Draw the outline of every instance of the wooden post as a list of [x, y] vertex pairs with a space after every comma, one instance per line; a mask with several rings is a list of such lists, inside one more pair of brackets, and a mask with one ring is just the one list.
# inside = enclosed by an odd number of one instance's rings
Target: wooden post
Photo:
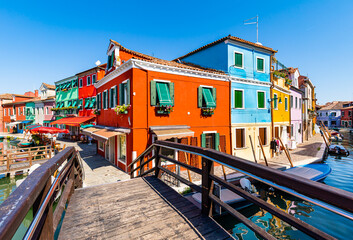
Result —
[[322, 135], [324, 138], [325, 142], [328, 142], [326, 144], [329, 146], [331, 142], [327, 134], [326, 133], [325, 129], [321, 126], [320, 129], [322, 133]]
[[268, 166], [268, 164], [265, 154], [262, 143], [260, 136], [258, 136], [259, 141], [260, 145], [264, 158], [266, 166]]
[[[223, 176], [224, 174], [224, 180], [227, 181], [226, 173], [224, 165], [222, 163], [221, 167], [222, 165]], [[221, 146], [220, 145], [218, 146], [220, 153], [221, 151]]]
[[52, 157], [52, 148], [50, 146], [49, 151], [49, 159], [53, 158]]
[[329, 145], [327, 141], [321, 126], [320, 127], [321, 135], [323, 138], [327, 148], [329, 148]]
[[31, 168], [32, 164], [32, 154], [29, 150], [28, 154], [29, 156], [29, 165]]
[[[186, 164], [190, 165], [188, 159], [187, 154], [188, 153], [184, 152]], [[188, 177], [189, 177], [189, 181], [192, 182], [191, 174], [189, 169], [187, 169]]]
[[10, 158], [11, 154], [8, 154], [6, 157], [7, 167], [7, 171], [10, 171]]
[[257, 162], [256, 156], [252, 141], [251, 135], [249, 135], [249, 137], [250, 141], [253, 154], [255, 162], [256, 164]]
[[209, 197], [209, 195], [212, 189], [212, 182], [214, 182], [210, 179], [209, 175], [213, 173], [213, 161], [207, 159], [202, 157], [202, 202], [201, 211], [203, 215], [209, 216], [212, 214], [211, 209], [211, 201]]
[[280, 137], [278, 137], [279, 140], [284, 149], [286, 155], [290, 163], [291, 167], [295, 167], [294, 166], [292, 162], [290, 157], [289, 152], [286, 151], [288, 151], [286, 147], [286, 145], [285, 147]]
[[161, 152], [161, 148], [162, 147], [159, 146], [155, 147], [155, 176], [156, 178], [160, 178], [161, 177], [161, 173], [160, 169], [161, 165], [161, 157], [160, 159]]

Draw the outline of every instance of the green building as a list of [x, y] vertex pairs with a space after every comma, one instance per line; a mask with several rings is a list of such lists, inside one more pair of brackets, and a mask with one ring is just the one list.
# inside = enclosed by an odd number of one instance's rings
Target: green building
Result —
[[73, 116], [77, 116], [78, 112], [77, 108], [78, 106], [78, 83], [77, 76], [72, 76], [59, 81], [55, 82], [56, 100], [55, 106], [56, 107], [51, 110], [55, 111], [55, 119], [58, 120], [65, 117]]
[[26, 120], [28, 120], [32, 121], [33, 124], [35, 120], [35, 103], [33, 102], [27, 102], [25, 108]]

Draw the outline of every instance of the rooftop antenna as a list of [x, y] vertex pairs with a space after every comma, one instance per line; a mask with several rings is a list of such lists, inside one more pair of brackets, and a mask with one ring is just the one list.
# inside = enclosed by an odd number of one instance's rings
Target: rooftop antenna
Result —
[[[260, 44], [261, 46], [261, 44], [258, 40], [258, 19], [259, 19], [258, 15], [255, 17], [251, 18], [244, 21], [244, 25], [255, 24], [256, 24], [257, 28], [257, 40], [256, 44]], [[253, 20], [256, 19], [256, 21], [250, 22], [248, 21]]]

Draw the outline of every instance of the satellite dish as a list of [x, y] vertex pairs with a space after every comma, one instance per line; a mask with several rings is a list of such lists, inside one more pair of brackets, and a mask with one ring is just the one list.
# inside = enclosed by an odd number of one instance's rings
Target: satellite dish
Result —
[[99, 66], [101, 63], [99, 60], [95, 62], [96, 66]]

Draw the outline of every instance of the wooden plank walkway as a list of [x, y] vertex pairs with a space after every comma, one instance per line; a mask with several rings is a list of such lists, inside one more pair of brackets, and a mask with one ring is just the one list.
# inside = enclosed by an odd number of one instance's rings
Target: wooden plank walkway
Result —
[[145, 178], [136, 178], [131, 180], [85, 188], [75, 190], [68, 207], [58, 239], [174, 239], [234, 239], [212, 219], [201, 215], [201, 211], [194, 205], [160, 180], [154, 177], [147, 177]]

